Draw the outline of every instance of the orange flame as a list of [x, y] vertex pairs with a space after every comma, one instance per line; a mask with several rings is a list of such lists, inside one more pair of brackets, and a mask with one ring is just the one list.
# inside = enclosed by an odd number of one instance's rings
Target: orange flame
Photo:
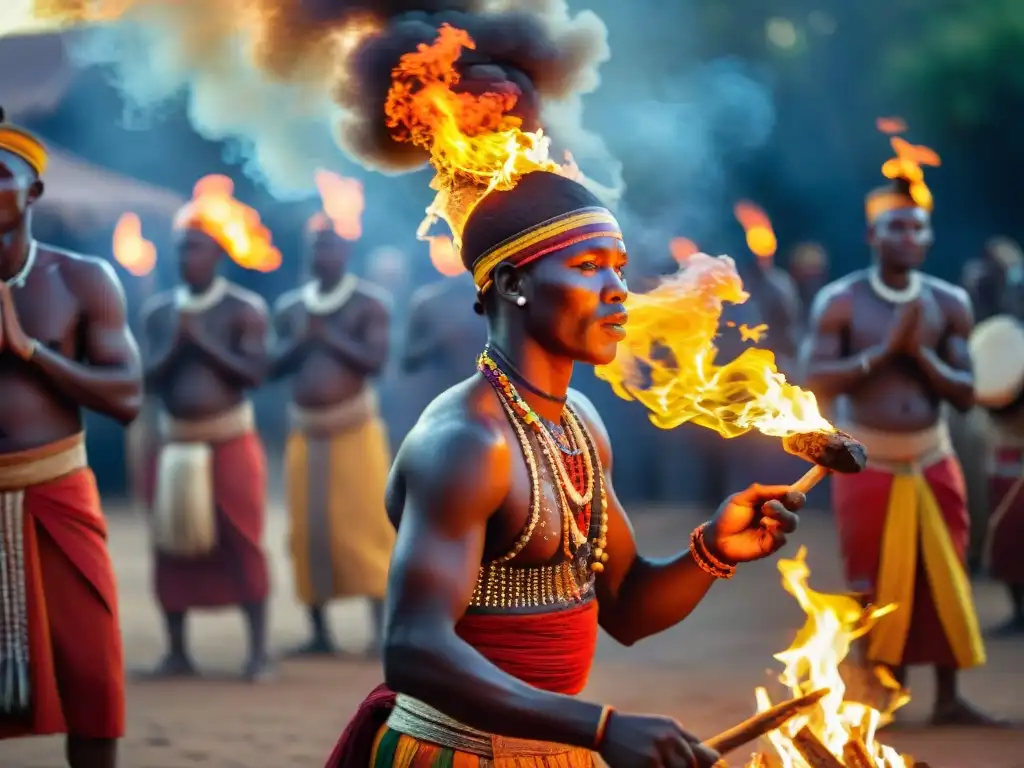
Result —
[[669, 246], [672, 257], [678, 265], [684, 266], [690, 257], [700, 252], [698, 246], [692, 241], [684, 237], [674, 237], [670, 242]]
[[333, 225], [335, 233], [344, 240], [355, 241], [362, 236], [362, 218], [365, 208], [365, 202], [362, 183], [358, 179], [347, 178], [326, 170], [318, 170], [315, 174], [314, 180], [321, 196], [323, 212]]
[[778, 246], [777, 240], [770, 220], [765, 212], [757, 205], [749, 201], [739, 201], [734, 208], [734, 214], [745, 231], [747, 245], [751, 252], [763, 259], [773, 258]]
[[[409, 142], [428, 151], [435, 174], [430, 186], [437, 194], [417, 232], [420, 239], [426, 239], [431, 226], [440, 218], [448, 224], [456, 247], [461, 245], [461, 232], [466, 219], [482, 197], [494, 189], [511, 189], [522, 175], [535, 171], [563, 172], [563, 167], [549, 158], [549, 139], [540, 131], [533, 133], [521, 129], [522, 119], [507, 113], [516, 105], [517, 96], [506, 93], [456, 93], [461, 77], [455, 65], [464, 49], [474, 50], [475, 44], [466, 31], [444, 24], [434, 44], [420, 44], [415, 52], [403, 55], [394, 71], [385, 107], [388, 126], [397, 140]], [[579, 173], [571, 158], [567, 158], [566, 173]]]
[[112, 250], [115, 260], [131, 274], [137, 277], [141, 277], [150, 273], [155, 267], [157, 259], [157, 253], [154, 244], [143, 237], [140, 217], [134, 213], [127, 212], [120, 217], [114, 230]]
[[261, 222], [258, 212], [234, 198], [234, 183], [229, 177], [215, 174], [200, 179], [194, 187], [193, 198], [179, 213], [175, 221], [175, 228], [197, 228], [218, 242], [232, 260], [244, 268], [262, 272], [271, 272], [280, 267], [282, 260], [279, 250], [273, 246], [270, 232]]
[[749, 341], [755, 343], [759, 343], [767, 333], [768, 329], [768, 325], [763, 323], [752, 327], [744, 323], [740, 325], [738, 329], [741, 336], [741, 341]]
[[[909, 184], [909, 191], [912, 198], [917, 205], [930, 211], [934, 205], [933, 197], [924, 180], [924, 174], [922, 166], [941, 167], [941, 159], [935, 151], [923, 145], [915, 145], [898, 136], [892, 135], [890, 141], [895, 157], [889, 159], [882, 165], [882, 174], [888, 179], [905, 179]], [[905, 132], [908, 126], [903, 122], [883, 125], [882, 119], [879, 119], [879, 129], [890, 134]], [[886, 130], [886, 128], [898, 128], [901, 130]]]
[[[783, 768], [813, 768], [794, 744], [794, 738], [805, 726], [836, 759], [837, 764], [854, 768], [909, 768], [914, 761], [876, 740], [877, 729], [892, 720], [892, 713], [909, 701], [909, 696], [892, 677], [881, 669], [875, 669], [878, 687], [886, 692], [885, 708], [880, 710], [861, 702], [846, 700], [847, 687], [839, 669], [855, 640], [867, 633], [880, 618], [896, 609], [895, 605], [864, 608], [851, 596], [818, 593], [808, 586], [810, 571], [806, 563], [806, 548], [801, 547], [794, 559], [781, 559], [778, 564], [784, 588], [797, 600], [808, 618], [789, 647], [774, 657], [785, 666], [779, 680], [795, 698], [827, 687], [829, 692], [815, 709], [791, 719], [780, 729], [769, 734], [767, 739]], [[755, 696], [758, 711], [768, 710], [772, 704], [766, 688], [757, 687]], [[860, 760], [847, 762], [852, 741], [862, 748]], [[748, 768], [763, 764], [758, 755], [748, 763]]]
[[465, 268], [451, 238], [443, 235], [434, 235], [429, 237], [429, 252], [431, 263], [440, 274], [446, 277], [453, 277], [465, 272]]
[[625, 340], [619, 344], [614, 362], [596, 369], [597, 376], [608, 382], [619, 397], [638, 401], [648, 409], [651, 421], [660, 428], [669, 429], [690, 422], [714, 430], [724, 437], [734, 437], [753, 430], [777, 437], [808, 431], [831, 431], [835, 429], [820, 413], [814, 395], [787, 382], [776, 366], [773, 353], [766, 349], [749, 347], [737, 358], [723, 365], [717, 364], [715, 342], [724, 302], [740, 304], [749, 299], [732, 259], [726, 256], [713, 257], [700, 253], [690, 257], [687, 266], [646, 294], [630, 294], [625, 304], [630, 316]]
[[905, 133], [908, 128], [907, 124], [902, 118], [893, 116], [894, 117], [880, 117], [876, 119], [876, 126], [880, 132], [891, 135]]

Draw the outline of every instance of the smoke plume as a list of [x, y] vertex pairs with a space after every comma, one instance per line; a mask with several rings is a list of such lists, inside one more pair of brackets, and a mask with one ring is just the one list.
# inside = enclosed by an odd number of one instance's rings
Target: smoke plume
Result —
[[[87, 30], [75, 52], [80, 63], [108, 67], [130, 113], [148, 115], [161, 105], [184, 95], [192, 125], [206, 138], [228, 141], [245, 161], [245, 168], [281, 197], [311, 192], [315, 168], [338, 165], [335, 144], [364, 168], [391, 174], [420, 168], [428, 159], [421, 149], [394, 140], [385, 123], [384, 104], [398, 58], [420, 44], [433, 42], [442, 23], [466, 30], [477, 45], [459, 59], [463, 88], [479, 92], [496, 89], [518, 95], [515, 111], [529, 128], [542, 124], [559, 148], [571, 150], [583, 169], [621, 193], [621, 169], [599, 137], [583, 129], [580, 97], [598, 87], [598, 66], [609, 57], [606, 25], [589, 10], [572, 15], [564, 0], [196, 0], [121, 0], [118, 20]], [[36, 0], [36, 14], [65, 21], [82, 21], [84, 0]]]

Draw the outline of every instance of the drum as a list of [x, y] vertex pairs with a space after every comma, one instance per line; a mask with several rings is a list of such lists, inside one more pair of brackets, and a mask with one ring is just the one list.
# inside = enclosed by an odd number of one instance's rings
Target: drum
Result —
[[1024, 326], [1014, 317], [1007, 315], [997, 315], [978, 324], [968, 342], [974, 370], [975, 399], [978, 405], [990, 410], [998, 410], [1008, 408], [1018, 400], [1024, 388]]

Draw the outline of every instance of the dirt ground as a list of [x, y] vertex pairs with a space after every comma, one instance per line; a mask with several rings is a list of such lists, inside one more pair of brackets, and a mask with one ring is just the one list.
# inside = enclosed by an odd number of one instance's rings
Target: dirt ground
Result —
[[[120, 763], [126, 768], [320, 768], [346, 720], [364, 694], [382, 678], [375, 663], [339, 660], [285, 663], [276, 682], [253, 686], [236, 681], [245, 651], [241, 619], [235, 612], [196, 616], [191, 626], [195, 655], [211, 679], [187, 683], [129, 683], [129, 725]], [[753, 708], [753, 686], [770, 681], [779, 669], [771, 654], [786, 647], [803, 618], [799, 607], [781, 588], [774, 564], [762, 563], [744, 568], [732, 582], [720, 584], [683, 626], [626, 650], [604, 639], [586, 696], [627, 709], [671, 714], [692, 731], [708, 736], [748, 716]], [[128, 513], [111, 518], [111, 544], [120, 584], [127, 663], [132, 670], [153, 664], [163, 649], [160, 620], [150, 595], [149, 550], [144, 522]], [[936, 768], [1024, 768], [1024, 731], [988, 732], [937, 732], [914, 726], [886, 735], [886, 740]], [[988, 709], [1024, 722], [1024, 641], [990, 644], [988, 666], [964, 675], [966, 694]], [[274, 562], [273, 647], [286, 648], [304, 638], [305, 619], [293, 600], [289, 564], [284, 553], [284, 520], [278, 511], [272, 517], [267, 540]], [[823, 591], [842, 590], [834, 537], [827, 515], [807, 514], [797, 542], [809, 545], [813, 587]], [[698, 517], [696, 513], [650, 514], [636, 520], [642, 550], [665, 555], [683, 546]], [[0, 744], [0, 768], [56, 768], [63, 765], [60, 739], [34, 739]], [[358, 651], [368, 639], [368, 610], [358, 601], [335, 605], [331, 618], [339, 636], [347, 647]], [[1006, 606], [996, 585], [976, 584], [976, 597], [982, 622], [987, 625], [999, 620]], [[913, 678], [915, 698], [907, 713], [920, 721], [927, 715], [931, 677], [923, 670]]]

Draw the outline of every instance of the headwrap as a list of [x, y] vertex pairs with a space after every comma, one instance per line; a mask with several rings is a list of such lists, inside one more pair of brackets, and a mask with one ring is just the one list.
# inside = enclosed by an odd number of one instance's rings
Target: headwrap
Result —
[[865, 211], [868, 224], [873, 225], [884, 214], [893, 210], [909, 208], [922, 208], [930, 213], [934, 207], [929, 199], [918, 202], [911, 193], [909, 181], [902, 179], [895, 179], [892, 183], [872, 190], [865, 196]]
[[2, 112], [0, 112], [0, 150], [5, 150], [23, 159], [39, 177], [44, 173], [48, 165], [49, 157], [46, 147], [39, 138], [27, 130], [15, 125], [3, 121]]
[[233, 182], [226, 176], [212, 175], [200, 180], [195, 186], [192, 200], [180, 209], [175, 218], [173, 226], [178, 230], [192, 229], [203, 232], [215, 241], [233, 261], [245, 268], [265, 272], [273, 271], [281, 265], [281, 253], [273, 246], [271, 233], [261, 222], [258, 212], [233, 197]]
[[557, 173], [540, 171], [525, 174], [511, 190], [491, 192], [473, 209], [463, 231], [461, 252], [464, 265], [471, 273], [479, 294], [483, 295], [491, 286], [493, 271], [500, 263], [510, 263], [517, 267], [524, 266], [552, 253], [586, 240], [602, 237], [622, 240], [621, 228], [613, 215], [582, 184]]

